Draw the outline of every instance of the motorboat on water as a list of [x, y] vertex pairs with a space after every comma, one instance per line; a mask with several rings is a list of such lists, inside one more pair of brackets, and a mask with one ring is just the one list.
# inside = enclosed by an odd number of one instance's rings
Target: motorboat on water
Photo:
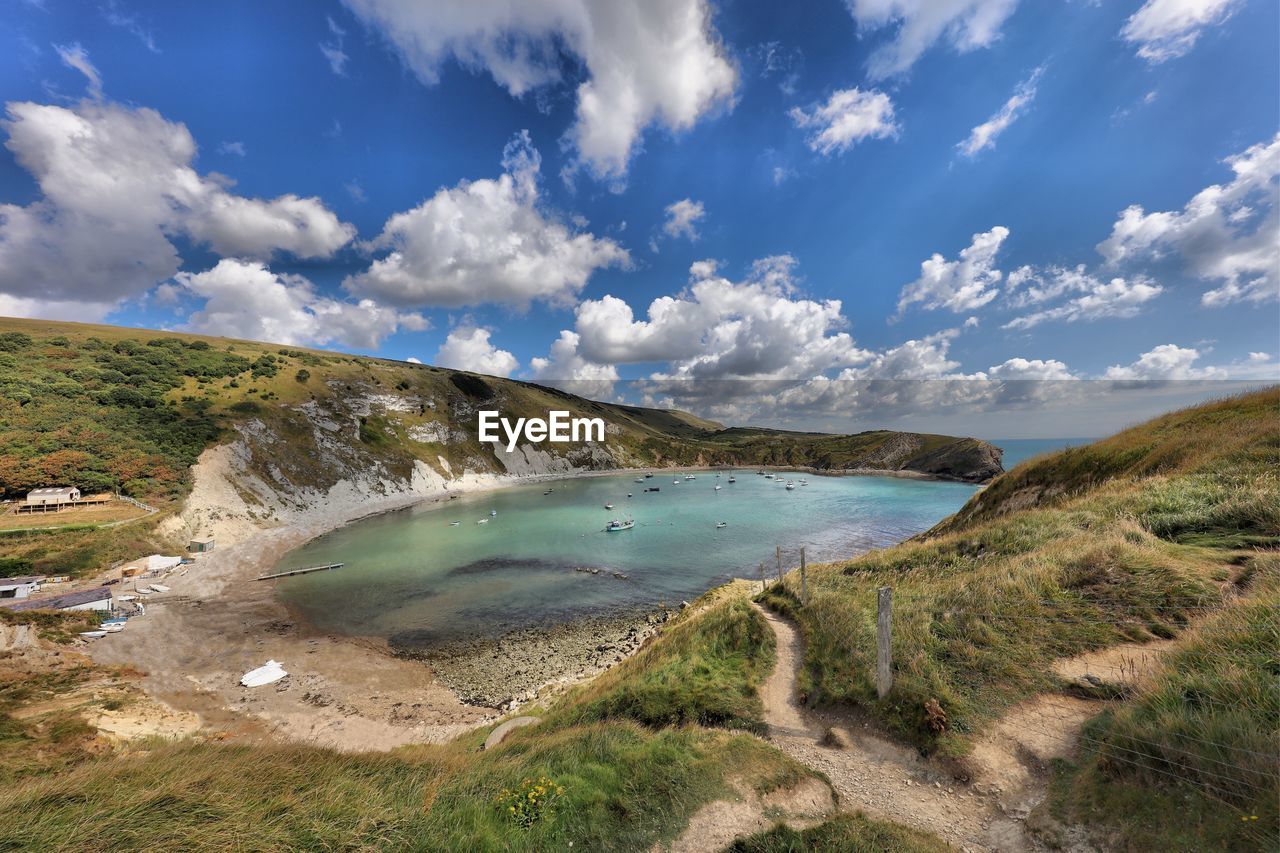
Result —
[[794, 490], [796, 487], [794, 483], [792, 482], [787, 482], [785, 486], [786, 490]]
[[728, 523], [724, 521], [721, 521], [716, 523], [715, 527], [718, 529], [722, 529], [727, 527]]
[[605, 503], [603, 507], [607, 510], [611, 510], [614, 508], [614, 504], [610, 503]]
[[766, 473], [764, 475], [766, 479], [773, 479], [774, 475], [771, 473]]
[[718, 491], [722, 489], [721, 485], [718, 484], [714, 486], [714, 491]]
[[736, 477], [734, 476], [730, 476], [727, 482], [731, 484], [736, 483]]
[[686, 480], [695, 480], [696, 476], [692, 474], [688, 474], [683, 478]]
[[639, 477], [634, 480], [634, 482], [638, 483], [642, 483], [644, 482], [644, 478], [643, 477]]
[[475, 523], [480, 524], [486, 524], [488, 523], [490, 519], [486, 518], [482, 518]]
[[634, 525], [633, 519], [618, 520], [616, 519], [609, 522], [605, 529], [608, 532], [616, 532], [633, 529]]
[[460, 521], [453, 521], [449, 523], [451, 527], [456, 527], [460, 525]]
[[652, 473], [644, 473], [644, 478], [651, 478], [655, 475]]
[[245, 687], [257, 687], [273, 683], [285, 677], [288, 673], [283, 669], [281, 664], [274, 660], [270, 660], [264, 665], [248, 672], [240, 679], [240, 684]]
[[673, 480], [673, 484], [676, 485], [682, 484], [680, 483], [683, 481], [676, 479], [678, 480]]
[[496, 510], [491, 510], [489, 514], [491, 518], [492, 517], [496, 517], [498, 513], [497, 512]]

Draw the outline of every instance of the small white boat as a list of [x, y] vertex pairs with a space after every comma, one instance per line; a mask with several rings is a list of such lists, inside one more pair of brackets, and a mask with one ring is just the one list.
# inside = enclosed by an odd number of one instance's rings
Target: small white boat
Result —
[[270, 659], [265, 665], [246, 673], [240, 680], [241, 685], [247, 687], [257, 687], [273, 683], [285, 677], [287, 673], [279, 662]]
[[157, 584], [153, 583], [151, 586], [152, 591], [164, 593], [170, 591], [170, 587], [161, 584]]
[[794, 490], [796, 487], [794, 483], [792, 482], [787, 482], [785, 486], [786, 490]]
[[455, 527], [460, 525], [460, 521], [454, 521], [449, 523], [451, 527]]
[[612, 510], [615, 506], [611, 503], [607, 503], [603, 505], [606, 510]]
[[496, 517], [498, 513], [497, 512], [496, 510], [491, 510], [489, 514], [491, 518], [492, 517]]
[[605, 529], [608, 532], [616, 532], [633, 529], [634, 525], [634, 520], [628, 519], [621, 521], [616, 519], [609, 522]]
[[482, 518], [475, 523], [480, 524], [486, 524], [489, 522], [489, 518]]
[[687, 480], [695, 480], [696, 476], [692, 474], [687, 474], [684, 479]]
[[645, 473], [643, 478], [651, 478], [654, 476], [653, 473]]
[[676, 479], [678, 480], [673, 480], [673, 484], [676, 485], [682, 484], [680, 483], [683, 481]]
[[716, 529], [722, 529], [728, 526], [727, 522], [722, 521], [716, 523]]
[[714, 486], [714, 490], [717, 491], [721, 490], [723, 488], [718, 484]]
[[641, 477], [635, 479], [634, 482], [639, 483], [643, 483], [645, 478]]
[[732, 476], [731, 476], [727, 479], [730, 484], [736, 483], [736, 477]]
[[79, 632], [79, 636], [86, 639], [97, 639], [105, 636], [107, 632], [103, 630], [92, 630], [92, 631]]
[[764, 475], [766, 479], [773, 479], [774, 475], [770, 473], [767, 473]]

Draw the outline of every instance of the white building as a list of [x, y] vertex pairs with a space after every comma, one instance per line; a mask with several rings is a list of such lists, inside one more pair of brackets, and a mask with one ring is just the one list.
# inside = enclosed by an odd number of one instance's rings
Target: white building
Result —
[[52, 506], [61, 505], [79, 501], [81, 497], [80, 489], [73, 487], [50, 487], [36, 489], [29, 492], [26, 501], [27, 505]]
[[22, 577], [0, 578], [0, 599], [25, 599], [32, 593], [38, 590], [41, 579], [39, 576], [20, 576]]

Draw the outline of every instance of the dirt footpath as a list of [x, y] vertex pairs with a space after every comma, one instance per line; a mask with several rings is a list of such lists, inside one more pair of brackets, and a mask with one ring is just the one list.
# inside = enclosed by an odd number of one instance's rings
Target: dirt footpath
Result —
[[[777, 643], [775, 669], [761, 690], [770, 741], [796, 760], [827, 775], [840, 797], [840, 808], [928, 831], [958, 848], [970, 850], [1019, 851], [1033, 849], [1019, 822], [1005, 816], [995, 795], [977, 793], [971, 786], [961, 784], [919, 757], [915, 751], [875, 735], [864, 725], [833, 715], [810, 714], [796, 700], [795, 677], [802, 660], [801, 641], [790, 623], [755, 604], [774, 632]], [[840, 750], [821, 743], [826, 730], [834, 725], [847, 733], [848, 746]]]

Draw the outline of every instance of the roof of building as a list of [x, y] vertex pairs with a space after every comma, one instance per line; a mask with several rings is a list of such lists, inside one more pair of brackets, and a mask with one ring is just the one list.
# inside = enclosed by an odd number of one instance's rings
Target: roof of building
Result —
[[41, 580], [43, 576], [17, 576], [19, 577], [0, 578], [0, 586], [14, 586], [35, 583]]
[[42, 496], [64, 494], [69, 494], [74, 491], [79, 491], [74, 487], [43, 487], [32, 490], [27, 494], [30, 496]]
[[21, 611], [41, 609], [52, 609], [57, 610], [103, 600], [111, 599], [112, 595], [110, 588], [105, 586], [96, 588], [67, 593], [59, 596], [39, 599], [26, 599], [8, 600], [0, 602], [0, 606], [12, 611]]

